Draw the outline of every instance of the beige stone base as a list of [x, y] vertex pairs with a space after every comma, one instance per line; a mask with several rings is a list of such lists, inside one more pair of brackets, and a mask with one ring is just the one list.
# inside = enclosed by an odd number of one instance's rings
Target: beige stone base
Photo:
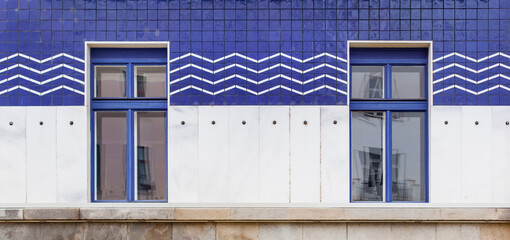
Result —
[[222, 208], [104, 208], [10, 208], [0, 209], [0, 240], [17, 239], [102, 240], [119, 239], [153, 240], [162, 239], [185, 240], [310, 240], [398, 239], [426, 240], [437, 239], [460, 240], [483, 239], [510, 240], [510, 208], [504, 208], [248, 208], [244, 207]]
[[501, 240], [510, 239], [510, 224], [506, 223], [283, 223], [269, 222], [263, 223], [259, 222], [243, 223], [206, 222], [198, 223], [162, 223], [132, 222], [128, 223], [112, 222], [55, 223], [47, 222], [36, 222], [32, 223], [20, 222], [2, 222], [0, 226], [0, 239], [52, 239], [73, 240], [94, 239], [101, 240], [120, 239], [153, 240], [164, 239], [187, 240], [280, 240], [284, 239], [297, 240], [337, 240], [404, 239], [423, 240], [442, 239], [460, 240], [491, 239]]

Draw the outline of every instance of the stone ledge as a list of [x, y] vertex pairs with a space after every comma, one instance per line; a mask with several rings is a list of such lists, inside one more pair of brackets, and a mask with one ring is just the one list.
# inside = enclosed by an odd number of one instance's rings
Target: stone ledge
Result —
[[57, 221], [102, 222], [106, 221], [117, 222], [145, 221], [158, 222], [288, 222], [496, 222], [510, 223], [510, 208], [455, 208], [451, 207], [445, 208], [425, 208], [413, 207], [397, 208], [369, 207], [365, 208], [361, 207], [266, 207], [190, 207], [166, 208], [162, 207], [130, 208], [99, 207], [97, 208], [40, 208], [0, 209], [0, 221]]
[[23, 209], [0, 209], [0, 220], [22, 220], [23, 218]]
[[221, 220], [231, 220], [231, 208], [175, 208], [174, 213], [174, 220], [181, 221], [189, 221], [206, 220], [206, 221], [214, 219], [218, 221]]
[[80, 208], [28, 208], [23, 210], [23, 219], [28, 220], [78, 220], [80, 216]]
[[174, 208], [82, 208], [80, 211], [80, 219], [83, 220], [142, 220], [146, 221], [155, 220], [174, 220]]

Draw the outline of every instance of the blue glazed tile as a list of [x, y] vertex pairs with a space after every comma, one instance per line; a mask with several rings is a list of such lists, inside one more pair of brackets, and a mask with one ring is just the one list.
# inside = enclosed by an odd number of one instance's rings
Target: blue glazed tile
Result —
[[443, 102], [443, 95], [441, 94], [437, 94], [433, 96], [433, 105], [444, 105]]
[[490, 93], [489, 91], [488, 99], [489, 97], [488, 105], [500, 105], [501, 103], [501, 97], [499, 97], [504, 95], [502, 94], [498, 94], [492, 91]]
[[477, 105], [478, 103], [478, 97], [476, 95], [468, 94], [465, 97], [465, 105]]
[[[144, 41], [151, 40], [170, 41], [172, 54], [192, 52], [201, 55], [208, 53], [218, 58], [232, 52], [251, 53], [255, 56], [267, 56], [277, 52], [285, 52], [302, 57], [326, 51], [334, 55], [347, 52], [345, 40], [434, 40], [434, 51], [449, 53], [458, 52], [479, 58], [501, 51], [510, 51], [510, 44], [503, 40], [509, 38], [510, 33], [500, 30], [509, 24], [510, 15], [507, 1], [478, 1], [474, 0], [458, 1], [427, 0], [333, 1], [295, 1], [273, 2], [264, 0], [258, 1], [142, 1], [89, 1], [83, 2], [35, 1], [22, 1], [14, 8], [14, 3], [2, 2], [6, 5], [0, 13], [0, 42], [7, 42], [0, 51], [6, 53], [47, 51], [52, 52], [83, 52], [83, 41], [115, 40], [120, 41]], [[474, 99], [464, 94], [464, 102], [455, 99], [457, 90], [449, 93], [454, 99], [449, 103], [440, 101], [445, 104], [474, 104]], [[282, 97], [291, 95], [286, 91], [278, 91], [270, 96], [280, 97], [278, 101], [273, 99], [266, 104], [281, 104], [286, 102]], [[302, 66], [288, 59], [279, 58], [271, 60], [271, 64], [284, 63], [298, 68]], [[474, 69], [479, 69], [485, 65], [474, 65], [456, 57], [454, 61]], [[451, 68], [443, 71], [444, 74], [470, 74], [459, 68]], [[334, 100], [327, 98], [316, 98], [314, 93], [313, 104], [329, 104]], [[268, 71], [272, 74], [291, 73], [288, 69], [279, 68]], [[247, 73], [246, 69], [229, 69], [226, 73]], [[486, 71], [491, 74], [497, 74], [507, 69], [494, 68]], [[237, 59], [223, 62], [246, 64], [246, 60]], [[498, 57], [487, 61], [493, 63], [506, 62]], [[201, 104], [195, 96], [193, 100], [183, 101], [192, 104]], [[325, 69], [318, 69], [315, 73], [330, 73]], [[66, 105], [74, 103], [74, 99], [62, 101]], [[492, 92], [494, 96], [503, 94], [500, 90]], [[201, 96], [200, 92], [185, 93]], [[26, 98], [22, 98], [21, 104], [27, 104]], [[54, 73], [67, 72], [65, 68]], [[252, 103], [253, 99], [240, 102]], [[181, 73], [189, 73], [188, 68]]]
[[[27, 4], [28, 2], [29, 8], [34, 9], [40, 9], [41, 7], [41, 2], [38, 0], [34, 0], [30, 1], [26, 1]], [[74, 5], [78, 8], [81, 6], [78, 4]], [[0, 6], [1, 8], [1, 4]]]
[[9, 97], [7, 96], [0, 96], [0, 106], [8, 106], [10, 105], [9, 101]]
[[510, 105], [510, 95], [506, 94], [508, 95], [501, 95], [500, 98], [499, 105], [503, 105], [508, 106]]
[[400, 10], [400, 14], [399, 18], [402, 19], [410, 19], [411, 17], [411, 11], [408, 9], [402, 9]]
[[455, 7], [455, 3], [454, 0], [444, 0], [444, 8], [453, 8]]
[[318, 95], [314, 96], [314, 101], [313, 105], [327, 105], [326, 100], [326, 96], [321, 95]]
[[443, 101], [444, 105], [453, 105], [455, 104], [455, 100], [454, 95], [451, 95], [451, 91], [450, 93], [444, 95]]

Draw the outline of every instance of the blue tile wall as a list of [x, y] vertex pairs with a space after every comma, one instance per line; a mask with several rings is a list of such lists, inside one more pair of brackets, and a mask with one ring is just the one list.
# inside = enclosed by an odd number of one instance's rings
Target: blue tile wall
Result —
[[39, 106], [84, 105], [84, 41], [170, 41], [170, 80], [169, 92], [171, 105], [344, 105], [347, 101], [347, 76], [346, 72], [347, 40], [433, 40], [433, 100], [434, 105], [510, 105], [510, 0], [326, 0], [322, 1], [272, 0], [206, 0], [202, 1], [136, 0], [2, 0], [0, 4], [0, 106]]

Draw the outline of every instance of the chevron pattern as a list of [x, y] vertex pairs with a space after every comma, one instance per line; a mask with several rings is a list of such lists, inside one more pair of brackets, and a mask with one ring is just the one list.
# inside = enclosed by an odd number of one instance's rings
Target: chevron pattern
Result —
[[[201, 94], [213, 96], [225, 94], [232, 90], [240, 90], [248, 95], [259, 96], [278, 90], [288, 91], [293, 94], [302, 95], [309, 95], [315, 92], [327, 90], [335, 94], [346, 96], [348, 87], [346, 59], [327, 53], [323, 53], [304, 59], [298, 58], [285, 53], [276, 53], [260, 59], [255, 59], [239, 53], [234, 53], [215, 59], [208, 58], [194, 53], [188, 53], [169, 60], [170, 67], [169, 95], [174, 96], [182, 94], [189, 95], [187, 91], [197, 91]], [[38, 96], [43, 96], [59, 90], [64, 90], [84, 97], [84, 69], [75, 67], [84, 65], [84, 60], [65, 53], [60, 53], [44, 59], [38, 59], [22, 53], [17, 53], [0, 59], [0, 64], [16, 58], [25, 59], [0, 69], [0, 74], [8, 76], [0, 80], [0, 96], [16, 90], [20, 90]], [[477, 59], [459, 53], [453, 52], [433, 60], [434, 64], [433, 77], [433, 95], [447, 92], [454, 89], [474, 95], [480, 95], [487, 94], [494, 90], [510, 92], [510, 55], [500, 52]], [[52, 64], [53, 60], [61, 58], [67, 59], [66, 63]], [[489, 61], [495, 58], [498, 59], [493, 62]], [[34, 75], [41, 75], [37, 79]], [[34, 66], [40, 63], [41, 67]], [[51, 74], [56, 71], [58, 75]]]
[[[305, 59], [301, 59], [284, 53], [278, 53], [259, 59], [252, 58], [239, 53], [234, 53], [215, 59], [207, 58], [193, 53], [189, 53], [169, 60], [170, 64], [177, 64], [181, 61], [186, 63], [170, 69], [170, 96], [184, 94], [188, 91], [195, 90], [208, 95], [220, 95], [234, 89], [240, 90], [255, 96], [262, 95], [278, 89], [284, 90], [299, 95], [308, 95], [320, 90], [326, 89], [345, 96], [348, 83], [345, 79], [347, 72], [345, 64], [346, 59], [327, 53], [322, 53]], [[270, 76], [258, 79], [238, 73], [240, 71], [253, 75], [265, 74]], [[216, 69], [214, 64], [224, 62], [232, 58], [235, 63], [225, 63]], [[189, 58], [203, 62], [207, 67], [190, 62]], [[196, 74], [190, 73], [181, 73], [185, 70], [196, 71]], [[280, 57], [280, 63], [271, 62], [271, 60]], [[239, 82], [248, 84], [245, 86], [238, 86]], [[218, 74], [223, 74], [220, 79], [215, 79]], [[235, 73], [228, 73], [229, 68]], [[257, 67], [249, 67], [248, 63]], [[221, 84], [221, 88], [214, 88]], [[272, 72], [273, 68], [279, 71]], [[264, 67], [258, 66], [265, 63]], [[200, 83], [201, 87], [194, 84]], [[316, 59], [325, 58], [320, 61]], [[314, 84], [320, 81], [320, 84]]]
[[[84, 88], [84, 81], [82, 80], [84, 76], [84, 72], [83, 70], [64, 63], [56, 64], [50, 67], [41, 70], [19, 63], [17, 63], [1, 69], [0, 72], [9, 75], [10, 71], [18, 73], [3, 79], [0, 79], [0, 88], [10, 82], [16, 81], [15, 85], [9, 85], [9, 87], [0, 90], [0, 96], [16, 90], [21, 90], [39, 96], [43, 96], [59, 90], [64, 89], [78, 95], [84, 96], [83, 90], [77, 88], [71, 84], [65, 84], [65, 81], [70, 81], [76, 83]], [[60, 58], [67, 58], [80, 65], [84, 65], [84, 60], [65, 53], [60, 53], [44, 59], [38, 59], [21, 53], [17, 53], [0, 59], [0, 63], [7, 61], [11, 59], [20, 58], [26, 59], [36, 64], [51, 64], [51, 61]], [[56, 70], [61, 70], [66, 69], [73, 73], [73, 75], [77, 74], [81, 79], [76, 78], [65, 74], [60, 74], [56, 76], [49, 77], [43, 80], [37, 80], [26, 75], [38, 74], [42, 79], [46, 74], [50, 74]], [[60, 85], [57, 86], [51, 85], [51, 83], [62, 80]], [[22, 84], [26, 81], [36, 85], [35, 86], [29, 86], [29, 84]], [[26, 72], [24, 74], [18, 72]], [[37, 87], [39, 90], [33, 88]]]
[[[499, 62], [506, 58], [510, 61], [510, 55], [500, 52], [492, 54], [488, 56], [477, 59], [455, 52], [443, 56], [433, 60], [434, 64], [441, 65], [441, 63], [447, 59], [452, 58], [461, 58], [463, 63], [474, 65], [483, 64], [484, 67], [477, 69], [458, 63], [453, 59], [453, 63], [449, 63], [443, 66], [436, 67], [433, 71], [434, 78], [433, 83], [434, 88], [433, 95], [445, 92], [449, 90], [456, 89], [474, 95], [480, 95], [488, 93], [491, 91], [498, 89], [510, 92], [510, 77], [501, 72], [510, 72], [504, 69], [510, 70], [510, 66], [503, 63], [483, 63], [489, 61], [489, 59], [499, 57]], [[474, 77], [469, 78], [468, 75], [478, 75], [483, 74], [481, 78], [473, 79]], [[469, 84], [471, 88], [476, 87], [476, 89], [471, 89], [463, 83]], [[496, 69], [498, 73], [493, 73]], [[482, 88], [480, 84], [484, 84]]]

